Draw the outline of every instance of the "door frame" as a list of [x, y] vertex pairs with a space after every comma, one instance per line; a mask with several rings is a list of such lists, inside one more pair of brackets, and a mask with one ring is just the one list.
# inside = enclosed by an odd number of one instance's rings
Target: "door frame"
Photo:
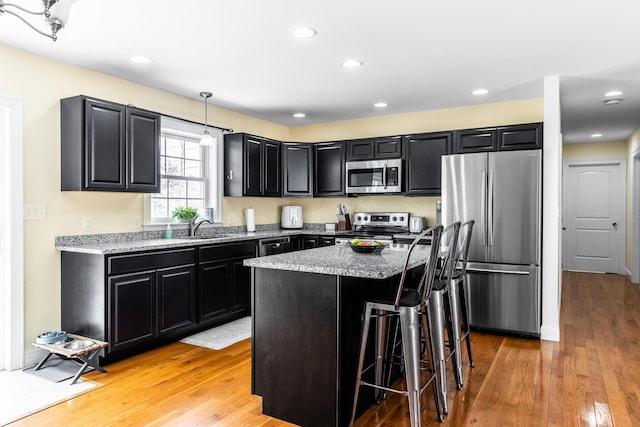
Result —
[[632, 283], [640, 283], [640, 198], [640, 146], [633, 151], [632, 156], [633, 177], [631, 185], [632, 209], [631, 217], [632, 217], [631, 227], [632, 237], [631, 276]]
[[2, 350], [0, 370], [14, 370], [22, 368], [24, 364], [24, 263], [23, 200], [23, 104], [20, 98], [0, 94], [0, 120], [3, 120], [3, 134], [0, 140], [0, 162], [2, 178], [0, 182], [0, 210], [0, 245], [8, 250], [0, 252], [0, 264], [2, 268], [0, 272], [0, 320], [0, 346]]
[[[584, 160], [565, 160], [563, 163], [563, 195], [562, 203], [563, 209], [563, 228], [566, 223], [565, 213], [567, 213], [565, 197], [566, 193], [564, 190], [566, 183], [566, 172], [572, 165], [579, 166], [604, 166], [616, 163], [622, 168], [622, 176], [621, 183], [624, 187], [622, 198], [623, 205], [621, 209], [624, 219], [619, 221], [621, 229], [621, 238], [617, 248], [618, 256], [616, 270], [616, 274], [626, 274], [626, 237], [627, 233], [626, 228], [627, 224], [626, 220], [627, 214], [626, 208], [627, 204], [626, 198], [627, 192], [627, 159], [622, 158], [620, 159]], [[562, 256], [563, 266], [564, 271], [567, 266], [568, 253], [569, 243], [568, 245], [569, 238], [565, 235], [563, 239], [564, 240]]]

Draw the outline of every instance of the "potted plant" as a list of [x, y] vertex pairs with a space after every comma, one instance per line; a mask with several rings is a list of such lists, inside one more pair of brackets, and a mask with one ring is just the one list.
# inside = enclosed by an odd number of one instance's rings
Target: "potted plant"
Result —
[[177, 207], [172, 213], [172, 217], [181, 222], [190, 222], [198, 217], [198, 212], [196, 208], [190, 207]]

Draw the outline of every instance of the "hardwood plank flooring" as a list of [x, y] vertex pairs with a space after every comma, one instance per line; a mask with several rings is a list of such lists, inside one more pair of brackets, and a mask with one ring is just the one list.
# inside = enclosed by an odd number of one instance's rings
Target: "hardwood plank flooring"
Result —
[[[476, 368], [464, 367], [465, 388], [458, 392], [449, 369], [449, 412], [443, 424], [436, 421], [430, 390], [423, 395], [423, 426], [640, 426], [640, 289], [623, 276], [569, 272], [564, 274], [561, 319], [561, 341], [557, 343], [474, 332], [471, 338]], [[250, 394], [250, 339], [219, 351], [177, 343], [106, 366], [108, 374], [93, 372], [83, 377], [105, 384], [100, 388], [10, 424], [19, 426], [291, 426], [285, 422], [261, 414], [261, 398]], [[406, 398], [393, 394], [387, 400], [369, 410], [356, 422], [356, 426], [410, 426]]]

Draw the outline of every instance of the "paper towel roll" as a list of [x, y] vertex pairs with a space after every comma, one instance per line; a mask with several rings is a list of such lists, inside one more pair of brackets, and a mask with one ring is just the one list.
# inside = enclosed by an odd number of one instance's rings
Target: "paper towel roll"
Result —
[[255, 213], [253, 208], [248, 208], [246, 209], [245, 210], [246, 223], [247, 231], [249, 232], [254, 232], [255, 230]]

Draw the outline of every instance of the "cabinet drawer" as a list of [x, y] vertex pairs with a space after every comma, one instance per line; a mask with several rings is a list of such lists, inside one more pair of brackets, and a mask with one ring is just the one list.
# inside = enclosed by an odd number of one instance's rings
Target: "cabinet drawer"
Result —
[[534, 149], [542, 148], [542, 123], [533, 123], [531, 124], [519, 125], [499, 128], [498, 131], [499, 150], [511, 150]]
[[249, 242], [222, 244], [207, 246], [201, 246], [199, 249], [200, 259], [199, 257], [200, 262], [214, 260], [241, 257], [251, 258], [256, 256], [256, 249], [257, 245], [256, 241], [249, 241]]
[[456, 153], [466, 153], [490, 151], [496, 151], [497, 147], [497, 128], [486, 128], [484, 129], [471, 129], [456, 131], [454, 133], [454, 149]]
[[169, 250], [142, 254], [130, 255], [109, 256], [107, 262], [107, 274], [112, 275], [140, 271], [153, 270], [168, 267], [195, 263], [195, 248], [187, 248], [189, 249]]

